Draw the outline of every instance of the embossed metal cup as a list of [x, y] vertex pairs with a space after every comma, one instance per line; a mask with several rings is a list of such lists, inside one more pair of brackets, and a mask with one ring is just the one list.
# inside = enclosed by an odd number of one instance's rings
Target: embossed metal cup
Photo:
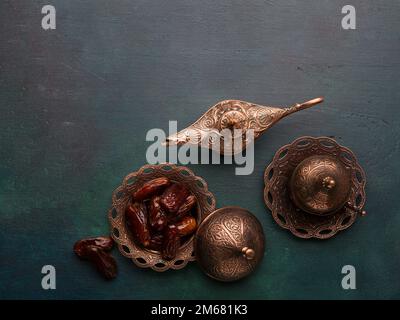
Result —
[[290, 144], [282, 146], [276, 153], [272, 161], [265, 170], [264, 177], [264, 201], [267, 207], [271, 210], [272, 216], [278, 225], [290, 231], [296, 236], [302, 238], [310, 238], [327, 239], [334, 236], [337, 232], [349, 228], [355, 221], [359, 214], [365, 215], [363, 208], [366, 200], [365, 186], [366, 178], [364, 171], [351, 150], [338, 144], [335, 140], [327, 137], [315, 137], [305, 136], [297, 139]]
[[331, 155], [315, 155], [305, 159], [295, 168], [290, 180], [289, 189], [291, 198], [297, 207], [306, 212], [318, 215], [327, 215], [335, 213], [343, 207], [348, 200], [351, 187], [351, 170], [339, 161], [338, 158]]
[[238, 280], [249, 275], [261, 261], [264, 254], [265, 240], [262, 226], [255, 216], [248, 211], [239, 207], [224, 207], [213, 212], [202, 222], [197, 231], [195, 239], [195, 247], [196, 259], [205, 273], [209, 276], [217, 280], [226, 282]]

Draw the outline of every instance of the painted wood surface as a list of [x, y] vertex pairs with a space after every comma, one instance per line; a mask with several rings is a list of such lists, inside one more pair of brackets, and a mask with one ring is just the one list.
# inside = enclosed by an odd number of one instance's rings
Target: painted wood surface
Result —
[[[129, 299], [152, 298], [198, 299], [203, 298], [265, 299], [276, 298], [400, 298], [400, 263], [399, 164], [400, 36], [400, 2], [351, 0], [357, 11], [357, 30], [342, 30], [341, 25], [343, 1], [209, 1], [148, 1], [140, 0], [34, 1], [0, 1], [0, 218], [0, 298], [125, 298]], [[80, 238], [109, 232], [106, 214], [111, 202], [111, 194], [125, 175], [146, 163], [145, 152], [150, 143], [145, 141], [145, 133], [152, 128], [168, 129], [168, 120], [177, 120], [179, 128], [187, 126], [217, 101], [230, 98], [265, 104], [284, 105], [320, 96], [325, 96], [325, 103], [287, 118], [275, 126], [256, 142], [255, 171], [251, 176], [235, 176], [233, 165], [191, 165], [191, 169], [206, 180], [217, 199], [217, 206], [236, 205], [249, 209], [260, 219], [266, 235], [266, 254], [260, 268], [249, 278], [233, 284], [219, 283], [207, 278], [194, 262], [183, 270], [160, 273], [140, 269], [114, 251], [120, 269], [118, 278], [111, 282], [104, 281], [87, 264], [79, 262], [72, 252], [72, 244]], [[303, 135], [330, 136], [354, 151], [367, 174], [367, 217], [358, 220], [352, 228], [327, 241], [308, 241], [297, 239], [274, 223], [262, 200], [264, 170], [279, 147]], [[41, 7], [50, 2], [57, 9], [57, 29], [45, 31], [41, 28]], [[40, 286], [42, 265], [53, 264], [57, 271], [57, 289], [45, 291]], [[343, 290], [341, 268], [349, 263], [357, 269], [357, 290]]]

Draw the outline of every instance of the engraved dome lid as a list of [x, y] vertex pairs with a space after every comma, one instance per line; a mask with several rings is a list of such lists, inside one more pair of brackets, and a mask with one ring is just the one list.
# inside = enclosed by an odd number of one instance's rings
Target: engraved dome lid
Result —
[[351, 184], [350, 170], [346, 168], [344, 164], [334, 156], [328, 155], [315, 155], [305, 159], [295, 168], [290, 181], [290, 195], [295, 205], [300, 209], [311, 214], [322, 215], [332, 214], [344, 206], [348, 200], [350, 192]]
[[262, 260], [264, 253], [264, 235], [262, 227], [260, 223], [255, 216], [248, 211], [238, 207], [224, 207], [213, 212], [202, 222], [197, 231], [195, 239], [195, 247], [196, 259], [205, 273], [209, 276], [220, 281], [234, 281], [242, 278], [250, 274]]

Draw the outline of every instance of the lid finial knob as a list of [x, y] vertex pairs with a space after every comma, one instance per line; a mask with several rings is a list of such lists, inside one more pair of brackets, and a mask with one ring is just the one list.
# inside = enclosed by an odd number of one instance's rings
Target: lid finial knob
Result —
[[247, 247], [243, 247], [242, 250], [243, 255], [246, 259], [250, 260], [254, 259], [255, 255], [255, 251], [252, 249]]
[[336, 183], [335, 179], [330, 176], [328, 176], [324, 178], [322, 182], [323, 187], [329, 190], [333, 189], [336, 185]]

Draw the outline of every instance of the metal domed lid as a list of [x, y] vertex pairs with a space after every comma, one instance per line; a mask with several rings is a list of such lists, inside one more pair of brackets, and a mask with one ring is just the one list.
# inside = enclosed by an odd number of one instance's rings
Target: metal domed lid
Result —
[[320, 215], [332, 214], [344, 206], [348, 199], [351, 187], [351, 178], [349, 170], [345, 167], [343, 163], [336, 158], [330, 155], [315, 155], [305, 159], [295, 168], [290, 181], [290, 195], [293, 201], [298, 208], [309, 213]]
[[205, 273], [216, 280], [225, 281], [232, 281], [240, 279], [250, 274], [263, 258], [265, 245], [263, 229], [260, 223], [255, 216], [248, 211], [238, 207], [224, 207], [213, 212], [202, 222], [197, 231], [195, 238], [195, 247], [196, 259]]

